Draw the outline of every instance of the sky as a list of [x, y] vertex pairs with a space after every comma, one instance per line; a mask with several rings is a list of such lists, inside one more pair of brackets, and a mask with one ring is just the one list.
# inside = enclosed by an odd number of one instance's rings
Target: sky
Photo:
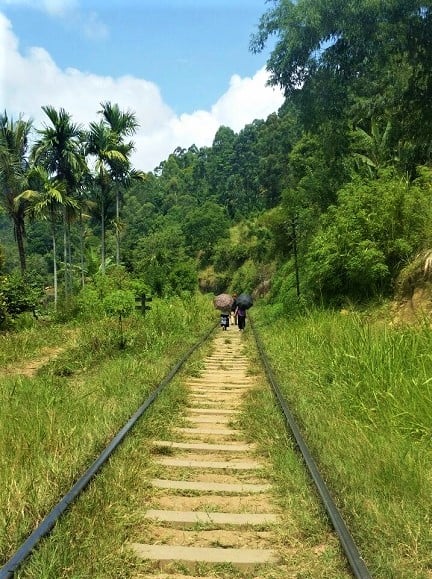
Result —
[[20, 115], [32, 119], [36, 128], [42, 128], [48, 119], [40, 107], [47, 105], [64, 109], [71, 114], [73, 121], [87, 127], [89, 122], [98, 120], [101, 102], [117, 103], [121, 110], [134, 112], [140, 126], [133, 138], [135, 145], [132, 161], [136, 169], [152, 171], [178, 147], [211, 146], [216, 131], [222, 125], [231, 127], [236, 133], [255, 119], [263, 119], [280, 108], [284, 100], [280, 89], [267, 86], [268, 74], [265, 67], [271, 50], [269, 45], [261, 54], [253, 54], [249, 49], [251, 35], [256, 32], [259, 20], [269, 7], [267, 0], [0, 0], [0, 109], [15, 119]]

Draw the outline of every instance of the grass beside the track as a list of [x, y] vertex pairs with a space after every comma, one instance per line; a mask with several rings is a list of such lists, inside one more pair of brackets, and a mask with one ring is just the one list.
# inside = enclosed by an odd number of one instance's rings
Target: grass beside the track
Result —
[[357, 315], [316, 311], [297, 319], [269, 321], [268, 310], [256, 308], [254, 312], [258, 329], [286, 399], [316, 460], [373, 577], [386, 579], [390, 577], [425, 579], [432, 576], [432, 494], [430, 490], [432, 475], [431, 417], [432, 413], [432, 332], [427, 324], [411, 327], [398, 328]]
[[[35, 527], [89, 466], [170, 369], [216, 319], [209, 300], [198, 297], [189, 301], [153, 302], [152, 309], [145, 318], [135, 317], [128, 322], [125, 332], [127, 347], [122, 350], [118, 348], [118, 330], [111, 320], [87, 322], [80, 327], [76, 345], [65, 349], [58, 357], [32, 377], [13, 375], [3, 378], [0, 383], [0, 560], [3, 565]], [[58, 568], [59, 546], [44, 557], [44, 565], [38, 565], [38, 555], [19, 571], [18, 577], [106, 577], [103, 573], [99, 575], [71, 575], [67, 569]], [[123, 469], [129, 478], [135, 467], [131, 464]], [[90, 523], [85, 527], [91, 541], [92, 527]], [[165, 416], [165, 422], [169, 423], [169, 411]], [[71, 532], [72, 544], [76, 540]], [[99, 517], [97, 510], [93, 516]]]

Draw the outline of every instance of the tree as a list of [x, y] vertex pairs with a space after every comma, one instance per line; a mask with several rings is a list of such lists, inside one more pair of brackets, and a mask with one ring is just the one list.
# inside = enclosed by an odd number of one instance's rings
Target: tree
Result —
[[222, 125], [217, 131], [214, 138], [212, 146], [209, 152], [206, 165], [209, 184], [210, 192], [219, 203], [224, 204], [226, 198], [228, 193], [227, 188], [227, 182], [232, 173], [232, 162], [236, 135], [232, 129]]
[[134, 170], [131, 166], [129, 157], [133, 149], [133, 143], [123, 141], [126, 136], [134, 133], [138, 125], [134, 113], [120, 111], [119, 106], [109, 103], [102, 103], [102, 108], [99, 112], [103, 118], [98, 122], [92, 122], [87, 137], [86, 153], [96, 158], [95, 164], [96, 180], [99, 192], [99, 197], [101, 221], [101, 265], [103, 272], [105, 268], [105, 240], [107, 212], [114, 196], [115, 208], [116, 260], [118, 266], [120, 259], [120, 196], [122, 191], [131, 184], [132, 180], [144, 179], [144, 173]]
[[56, 235], [57, 225], [60, 219], [60, 215], [64, 215], [63, 208], [77, 209], [77, 201], [72, 197], [67, 196], [65, 183], [50, 176], [47, 170], [40, 166], [33, 168], [29, 175], [29, 182], [30, 188], [21, 193], [16, 200], [17, 205], [24, 200], [27, 201], [26, 212], [31, 219], [37, 218], [46, 219], [50, 222], [52, 241], [53, 265], [54, 299], [55, 306], [57, 306], [58, 299], [57, 260], [57, 237]]
[[26, 177], [28, 166], [27, 158], [29, 137], [32, 126], [32, 122], [21, 117], [16, 121], [9, 119], [6, 111], [0, 117], [0, 182], [2, 202], [6, 212], [13, 223], [15, 240], [17, 244], [20, 263], [21, 273], [24, 274], [26, 267], [26, 259], [24, 243], [25, 233], [25, 222], [24, 218], [25, 204], [15, 202], [16, 197], [27, 188]]
[[299, 104], [303, 121], [309, 129], [328, 121], [338, 123], [349, 118], [352, 124], [367, 129], [371, 118], [384, 123], [389, 119], [398, 131], [393, 130], [394, 147], [400, 139], [410, 139], [415, 145], [416, 151], [411, 165], [429, 159], [432, 115], [432, 46], [430, 42], [430, 29], [432, 18], [432, 5], [418, 0], [359, 0], [355, 2], [336, 0], [274, 0], [273, 7], [264, 14], [251, 44], [252, 51], [260, 52], [272, 35], [277, 37], [275, 47], [270, 56], [267, 67], [271, 74], [270, 82], [283, 88], [287, 97]]
[[120, 217], [120, 208], [121, 194], [128, 185], [135, 179], [141, 179], [145, 176], [141, 172], [134, 170], [130, 165], [130, 155], [134, 148], [133, 142], [124, 142], [125, 137], [135, 134], [139, 125], [136, 119], [135, 113], [128, 111], [121, 111], [118, 105], [106, 101], [99, 112], [111, 130], [117, 144], [118, 151], [122, 156], [113, 156], [107, 161], [110, 166], [112, 178], [115, 184], [116, 210], [115, 224], [116, 242], [116, 264], [120, 265], [120, 232], [121, 228]]
[[[132, 260], [135, 272], [140, 276], [156, 295], [163, 296], [171, 294], [182, 289], [190, 289], [190, 272], [194, 270], [193, 260], [186, 255], [183, 236], [180, 226], [176, 224], [167, 223], [164, 227], [160, 227], [155, 231], [138, 240], [132, 256]], [[179, 287], [182, 281], [186, 283], [186, 287]]]
[[229, 228], [229, 221], [224, 208], [208, 200], [200, 207], [193, 209], [190, 213], [185, 216], [182, 226], [186, 241], [187, 246], [191, 256], [199, 256], [204, 263], [209, 257], [218, 240], [227, 235]]
[[106, 241], [106, 225], [107, 213], [113, 200], [112, 195], [112, 183], [110, 170], [111, 168], [110, 162], [117, 158], [119, 162], [123, 162], [124, 158], [122, 153], [118, 151], [117, 144], [115, 136], [104, 121], [90, 122], [90, 129], [87, 135], [86, 142], [86, 153], [95, 157], [95, 162], [94, 166], [95, 174], [95, 183], [96, 187], [94, 192], [99, 209], [101, 228], [101, 268], [103, 272], [105, 271], [106, 259], [105, 253], [106, 249], [105, 245]]
[[[32, 155], [34, 162], [42, 165], [47, 171], [49, 176], [53, 176], [56, 181], [63, 184], [65, 198], [71, 199], [76, 195], [77, 189], [82, 176], [87, 170], [82, 150], [83, 131], [80, 125], [73, 123], [71, 115], [62, 108], [58, 111], [51, 105], [42, 107], [51, 124], [38, 131], [41, 137], [35, 144], [32, 150]], [[65, 295], [68, 295], [71, 283], [70, 274], [71, 257], [70, 240], [70, 222], [75, 216], [79, 204], [63, 203], [63, 235], [64, 241], [63, 245], [65, 276]]]
[[371, 119], [370, 133], [359, 126], [352, 132], [352, 141], [353, 157], [360, 171], [363, 167], [367, 167], [367, 175], [370, 177], [376, 176], [380, 169], [390, 165], [398, 159], [395, 152], [391, 150], [389, 143], [392, 127], [391, 122], [387, 121], [386, 125], [382, 129], [376, 119]]
[[294, 146], [300, 137], [301, 132], [297, 112], [291, 104], [285, 103], [278, 113], [271, 114], [261, 126], [257, 143], [258, 163], [258, 180], [265, 207], [269, 208], [277, 206], [280, 200], [282, 192], [286, 186], [290, 167], [288, 157]]
[[431, 219], [430, 184], [421, 181], [413, 183], [399, 177], [393, 170], [379, 171], [377, 178], [366, 181], [357, 178], [338, 192], [338, 204], [333, 206], [321, 217], [319, 230], [309, 245], [306, 259], [310, 289], [328, 301], [348, 295], [353, 298], [370, 297], [379, 292], [387, 293], [399, 272], [419, 250], [430, 245], [430, 223]]

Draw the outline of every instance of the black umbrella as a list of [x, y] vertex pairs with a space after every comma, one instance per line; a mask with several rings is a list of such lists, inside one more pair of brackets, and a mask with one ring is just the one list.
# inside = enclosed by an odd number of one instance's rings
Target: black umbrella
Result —
[[236, 299], [236, 305], [243, 309], [248, 309], [253, 305], [253, 301], [252, 297], [248, 294], [242, 293]]

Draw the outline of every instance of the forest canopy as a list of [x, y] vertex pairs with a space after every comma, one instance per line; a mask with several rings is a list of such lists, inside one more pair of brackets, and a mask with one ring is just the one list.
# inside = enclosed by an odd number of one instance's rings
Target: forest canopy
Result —
[[432, 84], [431, 3], [408, 0], [325, 0], [272, 0], [251, 38], [251, 51], [260, 52], [272, 38], [275, 44], [267, 63], [271, 83], [284, 89], [286, 99], [279, 111], [248, 125], [237, 133], [225, 125], [218, 128], [211, 147], [176, 148], [154, 171], [145, 173], [131, 166], [130, 155], [138, 122], [133, 111], [122, 111], [115, 103], [103, 103], [88, 127], [77, 126], [67, 111], [44, 107], [47, 120], [42, 129], [24, 118], [11, 119], [6, 111], [0, 116], [0, 152], [2, 275], [37, 275], [43, 285], [55, 287], [56, 301], [74, 297], [99, 271], [108, 274], [112, 267], [120, 267], [148, 291], [161, 296], [197, 291], [257, 291], [290, 312], [300, 301], [334, 304], [391, 295], [398, 276], [416, 255], [431, 246], [431, 150]]

